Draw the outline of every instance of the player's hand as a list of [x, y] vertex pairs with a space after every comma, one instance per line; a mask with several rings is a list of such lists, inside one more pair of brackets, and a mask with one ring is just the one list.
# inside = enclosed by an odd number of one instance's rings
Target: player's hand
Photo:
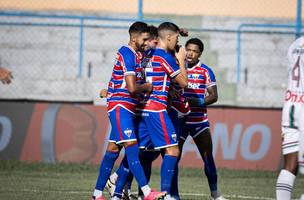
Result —
[[103, 89], [99, 92], [101, 93], [99, 94], [101, 98], [103, 98], [107, 97], [108, 90], [107, 89]]
[[185, 37], [189, 36], [189, 34], [188, 30], [184, 28], [180, 28], [180, 32], [179, 32], [181, 36]]
[[179, 63], [184, 63], [186, 58], [186, 51], [184, 47], [180, 47], [179, 51], [175, 54], [176, 58], [178, 59]]
[[178, 91], [173, 87], [172, 87], [170, 91], [170, 95], [175, 98], [179, 98], [179, 96], [180, 96]]
[[153, 89], [153, 85], [150, 83], [145, 83], [146, 91], [147, 93], [151, 93]]
[[7, 84], [11, 83], [12, 78], [13, 80], [12, 72], [8, 70], [5, 68], [0, 67], [0, 79], [3, 84]]

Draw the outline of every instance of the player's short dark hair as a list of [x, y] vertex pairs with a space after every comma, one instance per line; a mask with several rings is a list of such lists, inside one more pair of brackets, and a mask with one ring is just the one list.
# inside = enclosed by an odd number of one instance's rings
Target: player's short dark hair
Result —
[[169, 22], [164, 22], [158, 26], [158, 33], [159, 33], [164, 30], [170, 30], [168, 31], [178, 32], [179, 34], [180, 29], [176, 24]]
[[158, 37], [158, 28], [153, 25], [150, 25], [148, 26], [150, 31], [149, 32], [151, 37]]
[[198, 46], [201, 53], [204, 51], [204, 45], [202, 41], [200, 39], [196, 38], [192, 38], [187, 41], [185, 46], [187, 47], [189, 44], [194, 44]]
[[145, 33], [150, 31], [150, 30], [147, 24], [143, 22], [142, 22], [139, 21], [135, 22], [131, 25], [129, 29], [129, 33], [130, 35], [134, 33]]

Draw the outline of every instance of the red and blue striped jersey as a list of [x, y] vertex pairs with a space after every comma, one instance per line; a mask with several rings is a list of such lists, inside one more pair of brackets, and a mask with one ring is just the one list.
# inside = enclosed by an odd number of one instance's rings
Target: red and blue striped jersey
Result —
[[177, 64], [175, 58], [171, 54], [160, 48], [151, 49], [150, 53], [151, 57], [148, 64], [145, 68], [145, 74], [146, 82], [150, 82], [153, 86], [153, 90], [145, 102], [145, 105], [141, 108], [146, 111], [158, 112], [165, 111], [167, 107], [167, 103], [168, 93], [170, 85], [171, 79], [174, 79], [180, 72], [179, 66]]
[[122, 46], [118, 51], [116, 57], [111, 78], [108, 85], [107, 106], [109, 112], [118, 106], [121, 106], [133, 113], [135, 113], [135, 109], [138, 103], [138, 95], [133, 96], [129, 93], [125, 79], [125, 76], [132, 75], [136, 76], [136, 83], [142, 83], [143, 76], [143, 72], [140, 64], [141, 58], [141, 54], [133, 49], [129, 46]]
[[[216, 81], [215, 76], [213, 72], [209, 67], [204, 64], [203, 64], [199, 63], [192, 67], [187, 69], [188, 79], [188, 85], [186, 89], [185, 87], [184, 95], [188, 98], [205, 98], [205, 96], [207, 92], [207, 88], [216, 85]], [[189, 124], [193, 124], [200, 123], [204, 122], [208, 120], [206, 106], [200, 107], [192, 106], [190, 105], [191, 112], [190, 113], [187, 117], [187, 119], [186, 123]]]

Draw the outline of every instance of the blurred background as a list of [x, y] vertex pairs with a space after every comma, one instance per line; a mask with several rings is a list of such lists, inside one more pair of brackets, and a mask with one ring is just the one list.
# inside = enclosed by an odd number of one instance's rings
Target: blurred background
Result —
[[[111, 74], [115, 53], [120, 46], [128, 41], [127, 27], [136, 20], [142, 20], [148, 23], [156, 25], [164, 21], [170, 21], [188, 29], [191, 37], [200, 37], [206, 46], [202, 61], [213, 68], [217, 77], [220, 96], [218, 105], [275, 108], [282, 107], [287, 74], [286, 69], [286, 53], [289, 45], [302, 31], [301, 0], [254, 0], [250, 1], [234, 0], [177, 0], [114, 0], [92, 0], [88, 1], [80, 0], [30, 0], [24, 1], [12, 0], [8, 1], [0, 0], [0, 66], [8, 67], [12, 71], [15, 78], [11, 85], [4, 87], [0, 86], [0, 99], [14, 99], [101, 103], [98, 94], [100, 89], [105, 88]], [[179, 43], [184, 44], [187, 38], [182, 38]]]

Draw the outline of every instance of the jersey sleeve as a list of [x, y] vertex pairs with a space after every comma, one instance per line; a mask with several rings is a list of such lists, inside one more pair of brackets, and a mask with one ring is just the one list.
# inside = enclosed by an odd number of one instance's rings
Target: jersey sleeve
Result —
[[125, 76], [128, 75], [135, 75], [136, 58], [134, 53], [130, 51], [123, 51], [125, 52], [121, 52], [121, 54], [119, 55], [121, 55], [123, 72]]
[[207, 87], [215, 86], [216, 84], [216, 80], [215, 75], [212, 69], [208, 67], [206, 67], [207, 71], [206, 72], [206, 83]]
[[179, 66], [178, 66], [176, 61], [174, 57], [172, 55], [168, 54], [164, 57], [164, 59], [162, 65], [167, 74], [171, 77], [170, 78], [174, 79], [177, 75], [181, 73], [180, 70]]

